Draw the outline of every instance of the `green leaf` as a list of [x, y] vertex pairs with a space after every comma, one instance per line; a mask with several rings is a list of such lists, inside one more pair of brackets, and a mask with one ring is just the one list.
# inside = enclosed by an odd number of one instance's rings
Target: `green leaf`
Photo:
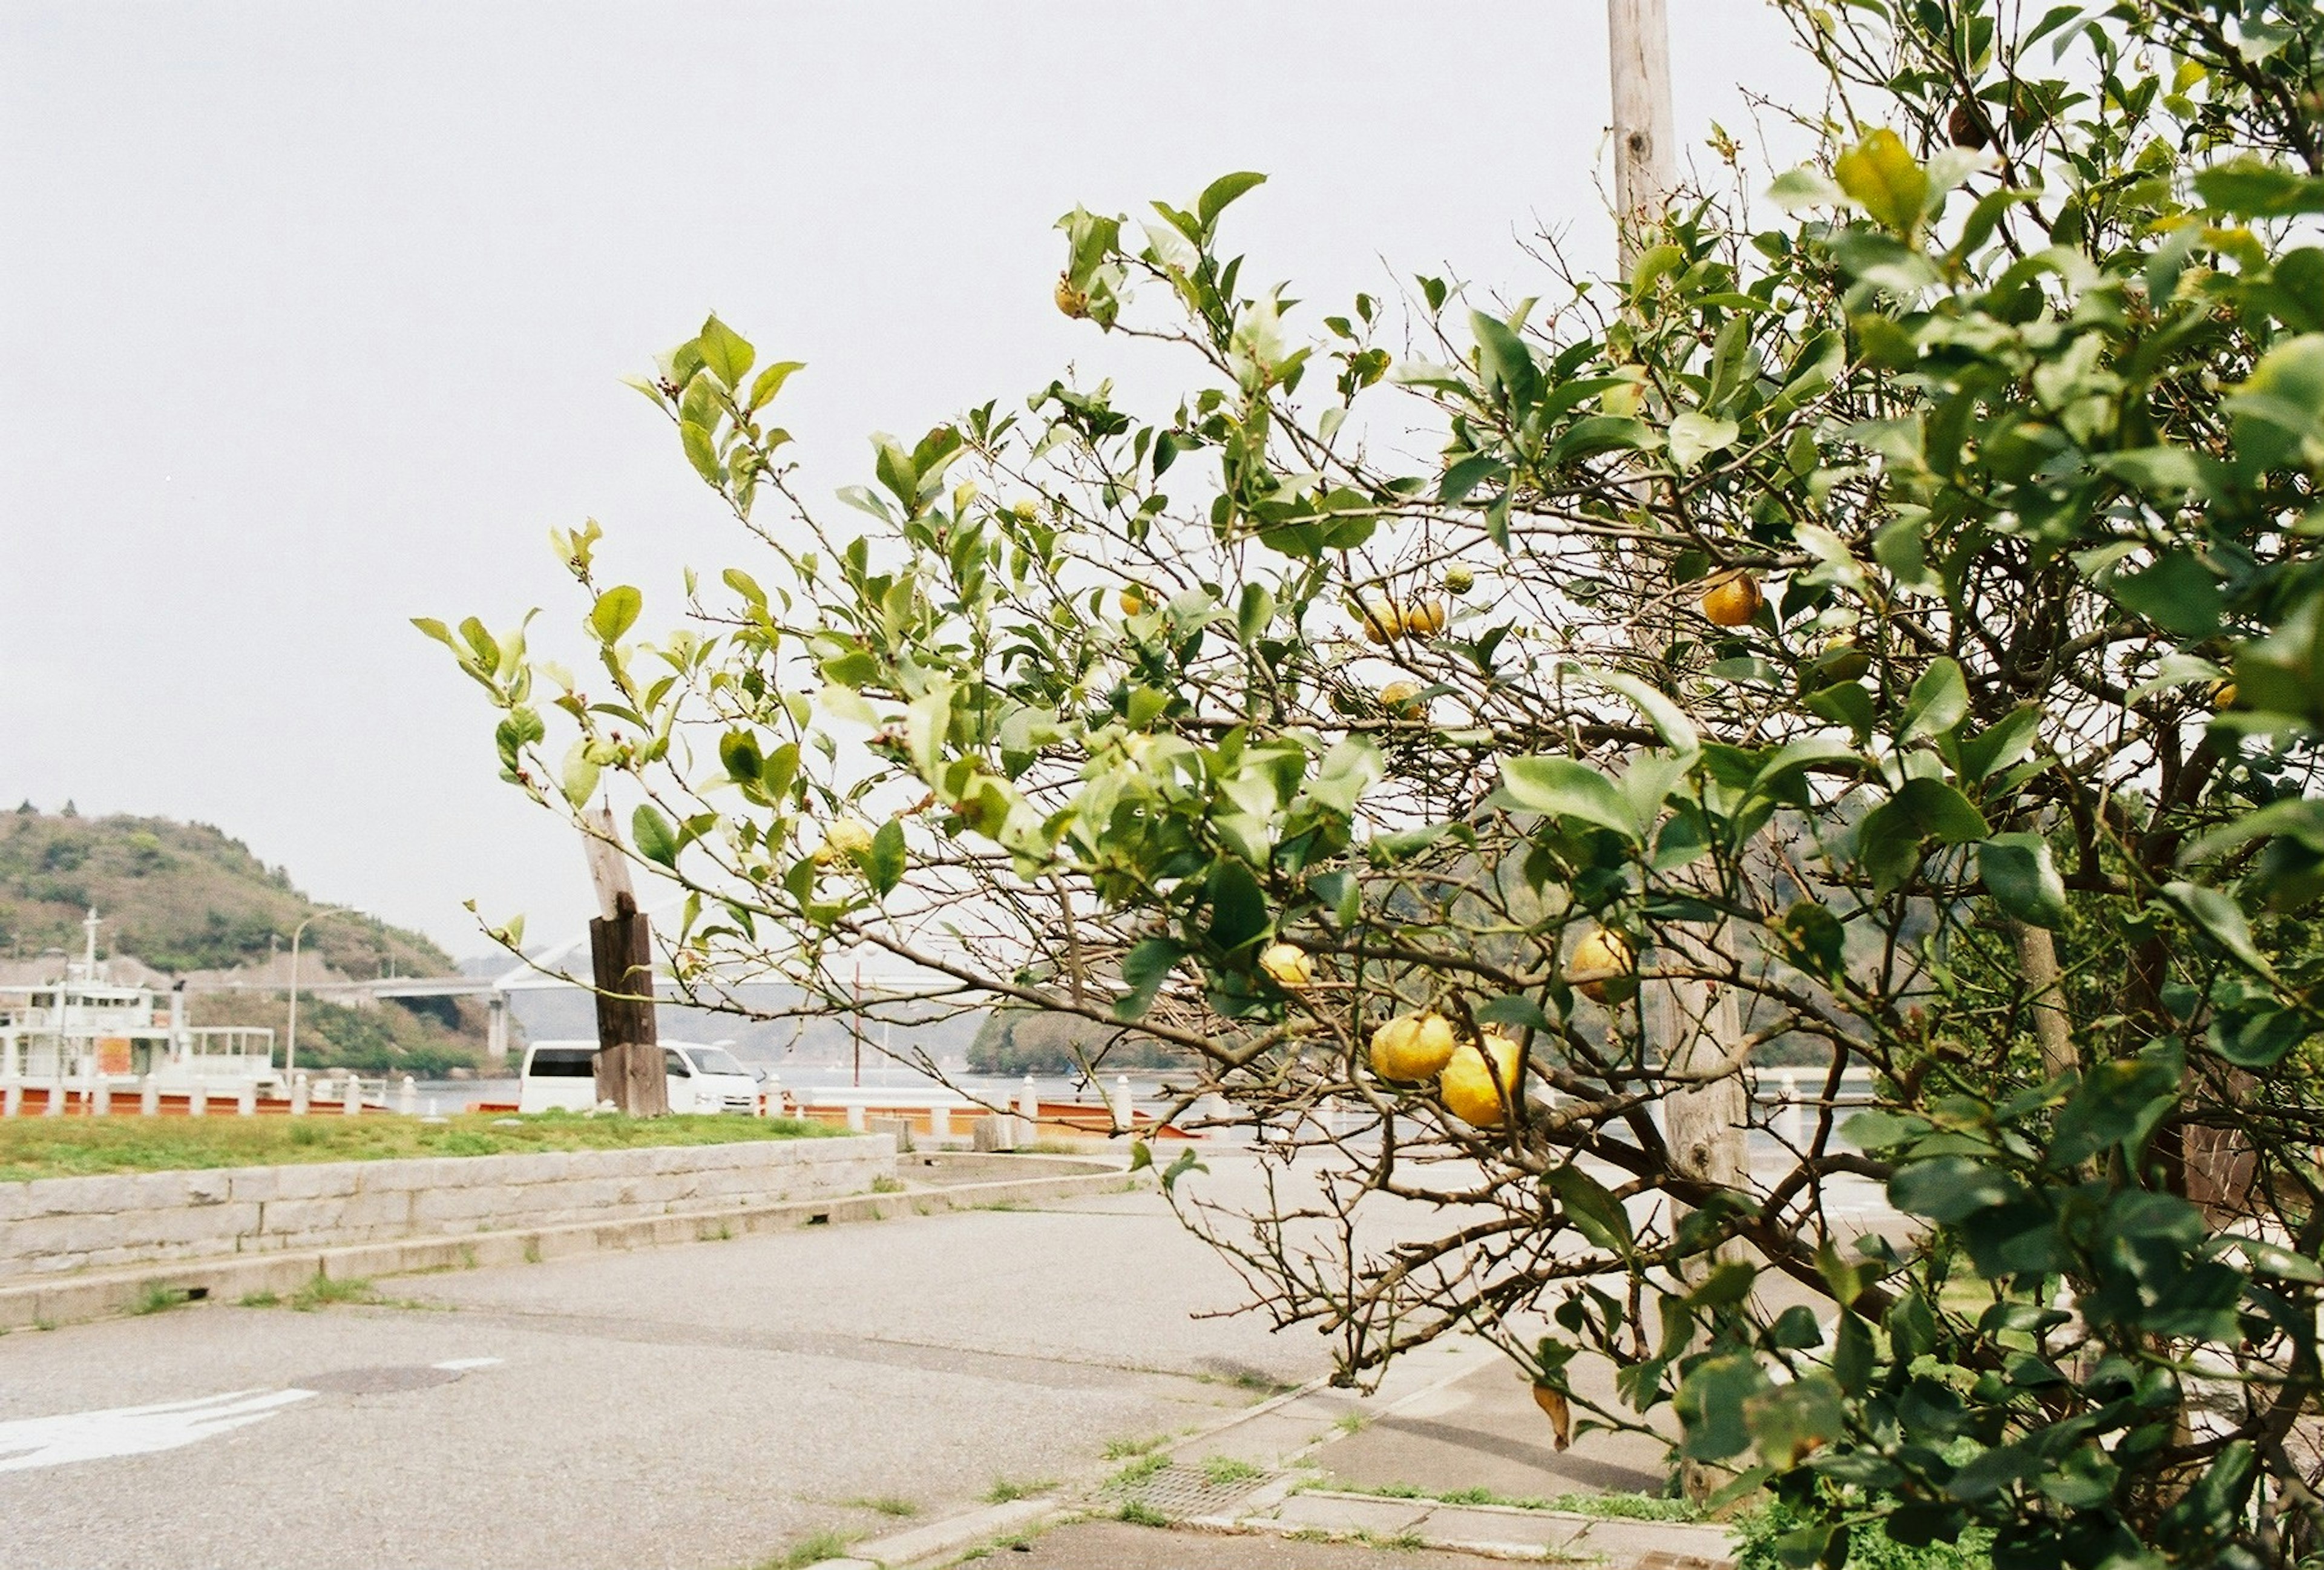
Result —
[[2053, 929], [2062, 926], [2067, 917], [2065, 891], [2049, 844], [2036, 833], [2012, 833], [1992, 836], [1978, 847], [1979, 874], [1989, 893], [2009, 914], [2032, 926]]
[[1512, 409], [1521, 416], [1536, 403], [1540, 389], [1540, 373], [1527, 346], [1513, 329], [1497, 319], [1480, 311], [1471, 312], [1471, 328], [1479, 346], [1481, 365], [1490, 382], [1501, 389]]
[[2216, 1054], [2240, 1067], [2257, 1069], [2272, 1067], [2309, 1038], [2308, 1022], [2294, 1010], [2264, 1009], [2251, 1014], [2215, 1014], [2207, 1031], [2207, 1042]]
[[2030, 1447], [2006, 1445], [1985, 1451], [1962, 1465], [1947, 1484], [1947, 1492], [1952, 1498], [1971, 1503], [1993, 1498], [2006, 1484], [2034, 1477], [2045, 1469], [2040, 1455]]
[[680, 421], [679, 429], [682, 447], [689, 461], [706, 482], [715, 487], [722, 487], [725, 479], [725, 470], [719, 459], [710, 431], [701, 425], [689, 421]]
[[1570, 1162], [1552, 1169], [1542, 1180], [1561, 1203], [1569, 1220], [1597, 1247], [1626, 1255], [1633, 1245], [1633, 1232], [1625, 1209], [1614, 1195], [1576, 1164]]
[[731, 779], [757, 785], [762, 776], [764, 764], [755, 736], [750, 732], [739, 729], [727, 732], [719, 741], [719, 756]]
[[585, 807], [595, 794], [601, 771], [600, 766], [586, 758], [584, 743], [576, 743], [563, 762], [560, 771], [560, 787], [568, 802], [576, 808]]
[[1932, 837], [1944, 844], [1964, 844], [1986, 838], [1991, 831], [1981, 814], [1956, 788], [1938, 780], [1917, 778], [1907, 781], [1889, 800], [1868, 814], [1858, 831], [1858, 857], [1882, 892], [1900, 886], [1916, 866], [1920, 842]]
[[2252, 970], [2265, 975], [2273, 973], [2255, 947], [2245, 913], [2229, 897], [2218, 891], [2179, 880], [2166, 884], [2163, 894], [2204, 933]]
[[1165, 980], [1185, 953], [1181, 946], [1169, 938], [1150, 936], [1131, 946], [1121, 961], [1121, 979], [1130, 990], [1115, 1002], [1113, 1011], [1118, 1020], [1134, 1020], [1144, 1015]]
[[2324, 180], [2246, 153], [2227, 162], [2199, 171], [2193, 179], [2196, 190], [2209, 208], [2241, 217], [2276, 217], [2324, 211]]
[[1208, 1175], [1210, 1168], [1197, 1158], [1194, 1151], [1190, 1149], [1183, 1151], [1162, 1175], [1161, 1181], [1165, 1193], [1175, 1193], [1175, 1182], [1190, 1171], [1199, 1171]]
[[2135, 1151], [2176, 1102], [2186, 1066], [2182, 1050], [2172, 1046], [2149, 1048], [2135, 1057], [2101, 1063], [2089, 1069], [2054, 1122], [2046, 1160], [2052, 1168], [2063, 1170], [2115, 1146], [2126, 1146]]
[[1901, 744], [1923, 736], [1940, 736], [1951, 732], [1968, 715], [1969, 697], [1961, 669], [1950, 656], [1936, 659], [1912, 688], [1904, 713], [1904, 723], [1898, 738]]
[[1847, 1431], [1841, 1389], [1831, 1374], [1817, 1371], [1785, 1384], [1746, 1399], [1744, 1416], [1759, 1455], [1769, 1466], [1787, 1472], [1812, 1453], [1840, 1436]]
[[1554, 1023], [1533, 998], [1520, 993], [1509, 993], [1496, 997], [1471, 1011], [1475, 1020], [1481, 1024], [1501, 1024], [1540, 1030], [1554, 1030]]
[[2170, 499], [2198, 488], [2202, 483], [2201, 470], [2193, 453], [2181, 447], [2156, 446], [2115, 452], [2096, 459], [2096, 466], [2136, 486], [2139, 490]]
[[[1877, 1360], [1868, 1327], [1861, 1317], [1843, 1307], [1840, 1316], [1831, 1364], [1835, 1379], [1847, 1394], [1860, 1394], [1868, 1383]], [[1855, 1293], [1849, 1292], [1845, 1300], [1852, 1302]]]
[[1895, 1147], [1927, 1131], [1928, 1126], [1923, 1121], [1875, 1109], [1856, 1113], [1840, 1126], [1840, 1138], [1861, 1150], [1876, 1152]]
[[1980, 783], [2027, 757], [2037, 741], [2043, 710], [2036, 704], [2023, 704], [1987, 731], [1960, 743], [1960, 770], [1963, 779]]
[[1672, 419], [1668, 429], [1668, 448], [1672, 461], [1681, 471], [1691, 470], [1703, 457], [1730, 446], [1738, 437], [1740, 427], [1732, 420], [1708, 416], [1697, 411], [1687, 411]]
[[2133, 573], [2114, 575], [2106, 586], [2116, 603], [2173, 633], [2196, 640], [2215, 634], [2221, 627], [2223, 603], [2218, 578], [2188, 550], [2175, 549], [2164, 553], [2147, 568]]
[[1908, 1164], [1896, 1171], [1886, 1187], [1891, 1202], [1901, 1211], [1947, 1224], [1958, 1223], [1980, 1211], [2010, 1202], [2024, 1192], [2015, 1178], [1964, 1156], [1946, 1156]]
[[1868, 735], [1876, 721], [1875, 701], [1870, 692], [1858, 681], [1841, 681], [1810, 693], [1804, 699], [1805, 706], [1818, 716], [1847, 726], [1859, 740]]
[[1693, 1460], [1718, 1461], [1741, 1454], [1753, 1439], [1745, 1409], [1746, 1403], [1769, 1387], [1766, 1376], [1753, 1359], [1740, 1354], [1707, 1358], [1685, 1376], [1674, 1396], [1674, 1409], [1684, 1427], [1683, 1454]]
[[1679, 753], [1690, 753], [1699, 745], [1699, 734], [1691, 720], [1674, 701], [1655, 687], [1627, 672], [1599, 669], [1585, 669], [1577, 672], [1585, 679], [1624, 697], [1637, 706], [1665, 743]]
[[696, 343], [706, 365], [730, 391], [739, 389], [755, 359], [753, 346], [726, 326], [715, 314], [706, 320]]
[[639, 853], [649, 860], [673, 868], [680, 847], [675, 832], [666, 818], [650, 804], [641, 804], [634, 810], [632, 821], [632, 838]]
[[1360, 882], [1352, 873], [1344, 869], [1336, 869], [1314, 876], [1308, 882], [1308, 893], [1331, 913], [1333, 920], [1343, 928], [1353, 927], [1362, 915], [1362, 893]]
[[589, 615], [589, 626], [601, 642], [610, 645], [618, 642], [634, 624], [641, 612], [642, 600], [640, 591], [630, 586], [620, 586], [605, 591], [598, 596]]
[[1153, 1166], [1153, 1155], [1151, 1146], [1144, 1139], [1133, 1139], [1131, 1142], [1131, 1159], [1127, 1171], [1133, 1173]]
[[2276, 344], [2261, 357], [2251, 376], [2223, 406], [2234, 418], [2235, 441], [2239, 456], [2264, 467], [2324, 464], [2324, 334], [2310, 333]]
[[1220, 952], [1230, 955], [1264, 938], [1272, 928], [1266, 896], [1250, 871], [1240, 861], [1228, 856], [1214, 864], [1207, 883], [1211, 915], [1207, 937]]
[[791, 374], [805, 368], [805, 362], [785, 361], [773, 363], [761, 369], [751, 387], [746, 406], [749, 411], [755, 413], [777, 395]]
[[1496, 479], [1507, 473], [1507, 466], [1492, 454], [1472, 454], [1449, 466], [1439, 481], [1438, 501], [1449, 505], [1456, 505], [1465, 501], [1477, 486], [1489, 479]]
[[1833, 180], [1814, 169], [1803, 167], [1785, 171], [1772, 182], [1767, 195], [1785, 212], [1794, 214], [1816, 208], [1839, 207], [1846, 200], [1846, 192]]
[[1250, 171], [1241, 171], [1221, 176], [1206, 187], [1197, 199], [1196, 210], [1202, 227], [1209, 231], [1225, 208], [1244, 194], [1266, 181], [1266, 174]]
[[1245, 583], [1240, 590], [1237, 612], [1238, 641], [1245, 646], [1250, 645], [1273, 620], [1277, 608], [1276, 596], [1265, 584]]
[[1612, 780], [1592, 767], [1558, 756], [1508, 758], [1501, 762], [1504, 787], [1510, 798], [1522, 808], [1558, 817], [1576, 818], [1610, 829], [1637, 843], [1642, 829], [1623, 795]]
[[1634, 300], [1645, 300], [1661, 280], [1686, 263], [1686, 253], [1683, 247], [1669, 242], [1661, 242], [1643, 252], [1633, 265], [1629, 289]]
[[889, 817], [875, 833], [868, 859], [869, 882], [875, 895], [883, 897], [894, 890], [900, 882], [907, 864], [907, 850], [903, 825], [899, 818]]
[[1610, 415], [1591, 415], [1572, 422], [1558, 438], [1546, 455], [1545, 465], [1553, 468], [1603, 452], [1616, 450], [1651, 451], [1662, 439], [1653, 426], [1634, 418]]
[[1931, 194], [1927, 175], [1895, 132], [1884, 128], [1874, 132], [1855, 147], [1838, 155], [1833, 173], [1840, 189], [1877, 221], [1903, 236], [1916, 231]]

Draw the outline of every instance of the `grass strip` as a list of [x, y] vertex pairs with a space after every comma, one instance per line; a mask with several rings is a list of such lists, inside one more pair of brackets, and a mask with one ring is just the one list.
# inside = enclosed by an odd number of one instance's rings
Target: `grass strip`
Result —
[[827, 1136], [843, 1132], [813, 1122], [724, 1115], [686, 1115], [650, 1119], [551, 1113], [520, 1117], [488, 1113], [459, 1114], [437, 1122], [385, 1113], [350, 1119], [338, 1114], [184, 1117], [124, 1115], [0, 1120], [0, 1182], [122, 1173], [438, 1157], [459, 1157], [719, 1144]]

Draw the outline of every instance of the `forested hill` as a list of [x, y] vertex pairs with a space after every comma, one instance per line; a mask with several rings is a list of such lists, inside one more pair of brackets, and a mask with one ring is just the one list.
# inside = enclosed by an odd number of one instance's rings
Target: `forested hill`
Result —
[[[93, 906], [104, 919], [100, 947], [171, 973], [230, 967], [267, 958], [274, 940], [287, 946], [295, 925], [320, 907], [293, 885], [285, 869], [266, 867], [241, 843], [211, 826], [124, 816], [98, 817], [43, 814], [27, 805], [12, 812], [0, 808], [0, 956], [32, 957], [52, 947], [79, 955], [84, 915]], [[309, 927], [301, 947], [348, 976], [364, 978], [383, 974], [443, 975], [456, 971], [451, 958], [424, 937], [352, 912]]]

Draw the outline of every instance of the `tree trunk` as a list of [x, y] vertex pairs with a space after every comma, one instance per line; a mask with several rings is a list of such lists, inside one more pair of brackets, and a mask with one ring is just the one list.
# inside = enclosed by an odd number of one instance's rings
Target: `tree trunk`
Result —
[[2072, 1039], [2070, 1017], [2065, 1005], [2063, 985], [2052, 935], [2048, 929], [2012, 919], [2009, 925], [2032, 1011], [2033, 1022], [2045, 1075], [2052, 1078], [2080, 1067], [2079, 1056]]
[[[1741, 1072], [1701, 1086], [1674, 1092], [1665, 1098], [1665, 1134], [1674, 1167], [1682, 1177], [1738, 1189], [1748, 1187], [1748, 1169], [1745, 1134], [1748, 1125], [1748, 1088]], [[1723, 1061], [1741, 1032], [1736, 1002], [1728, 989], [1696, 980], [1670, 983], [1666, 990], [1664, 1057], [1667, 1067], [1683, 1072], [1709, 1072]]]
[[612, 1102], [622, 1113], [644, 1117], [665, 1115], [669, 1110], [662, 1050], [658, 1044], [650, 928], [647, 918], [633, 908], [625, 891], [617, 904], [628, 908], [612, 919], [592, 919], [590, 931], [600, 1048], [595, 1059], [595, 1089], [599, 1103]]

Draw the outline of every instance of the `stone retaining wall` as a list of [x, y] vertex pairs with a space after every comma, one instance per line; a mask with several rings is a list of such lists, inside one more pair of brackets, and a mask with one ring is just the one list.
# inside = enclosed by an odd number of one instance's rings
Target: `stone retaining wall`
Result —
[[330, 1248], [486, 1232], [705, 1212], [863, 1192], [897, 1173], [893, 1140], [883, 1135], [624, 1150], [324, 1163], [0, 1182], [0, 1281], [93, 1268]]

